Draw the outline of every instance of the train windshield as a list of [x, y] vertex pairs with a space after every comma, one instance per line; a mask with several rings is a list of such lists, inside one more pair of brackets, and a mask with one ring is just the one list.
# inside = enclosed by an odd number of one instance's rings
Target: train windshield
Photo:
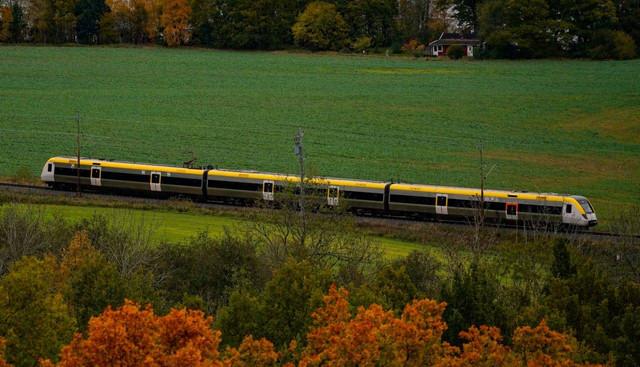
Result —
[[593, 213], [593, 210], [591, 206], [587, 200], [585, 199], [577, 199], [578, 202], [582, 207], [587, 214]]

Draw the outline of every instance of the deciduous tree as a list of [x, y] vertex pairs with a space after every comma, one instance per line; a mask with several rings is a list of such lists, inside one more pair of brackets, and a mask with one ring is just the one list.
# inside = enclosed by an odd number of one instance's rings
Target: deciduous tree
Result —
[[191, 8], [189, 2], [186, 0], [167, 0], [163, 8], [163, 11], [161, 19], [161, 25], [163, 28], [163, 36], [168, 46], [173, 47], [185, 44], [191, 39], [191, 32], [189, 28], [189, 20], [191, 16]]
[[55, 257], [47, 256], [42, 260], [32, 257], [26, 257], [13, 265], [10, 272], [0, 281], [0, 335], [5, 336], [7, 348], [6, 352], [8, 361], [16, 366], [32, 366], [41, 358], [56, 358], [62, 346], [69, 342], [72, 338], [75, 330], [75, 321], [72, 317], [61, 293], [63, 281], [60, 277]]
[[88, 237], [85, 232], [79, 232], [74, 239], [69, 247], [63, 254], [60, 269], [62, 278], [67, 280], [62, 292], [65, 300], [69, 305], [78, 323], [80, 330], [84, 331], [90, 318], [99, 315], [108, 306], [116, 307], [122, 304], [126, 295], [126, 282], [118, 272], [115, 265], [107, 261], [106, 256], [90, 246]]
[[335, 5], [320, 1], [316, 1], [309, 4], [303, 13], [300, 14], [296, 23], [292, 28], [294, 39], [297, 44], [315, 51], [322, 50], [338, 50], [349, 44], [347, 24], [343, 18], [337, 11]]

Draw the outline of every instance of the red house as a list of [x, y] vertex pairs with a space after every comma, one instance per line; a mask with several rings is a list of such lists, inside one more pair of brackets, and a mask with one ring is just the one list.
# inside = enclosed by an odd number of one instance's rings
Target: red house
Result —
[[428, 44], [431, 50], [431, 54], [435, 56], [441, 56], [445, 55], [448, 48], [452, 45], [462, 45], [464, 48], [464, 56], [473, 57], [474, 48], [478, 47], [480, 42], [475, 33], [468, 34], [460, 33], [442, 33], [438, 39]]

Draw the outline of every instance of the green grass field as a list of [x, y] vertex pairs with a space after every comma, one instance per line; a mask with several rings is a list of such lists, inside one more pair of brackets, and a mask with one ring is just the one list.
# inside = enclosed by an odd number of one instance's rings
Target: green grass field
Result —
[[37, 175], [47, 157], [75, 153], [75, 113], [81, 111], [85, 155], [180, 165], [188, 157], [182, 152], [190, 150], [199, 155], [201, 164], [215, 163], [218, 167], [286, 172], [296, 172], [292, 136], [300, 124], [305, 130], [307, 161], [320, 174], [329, 176], [453, 185], [479, 185], [477, 145], [482, 140], [488, 162], [497, 164], [486, 185], [493, 188], [579, 193], [591, 198], [603, 221], [627, 203], [640, 204], [640, 60], [617, 62], [564, 61], [530, 61], [434, 62], [397, 58], [192, 50], [79, 47], [0, 47], [0, 174], [14, 174], [24, 163]]
[[[73, 223], [96, 214], [103, 214], [107, 217], [129, 215], [132, 220], [142, 222], [155, 228], [153, 236], [156, 241], [183, 242], [203, 231], [207, 231], [213, 236], [221, 235], [226, 228], [233, 230], [242, 224], [242, 219], [230, 217], [222, 215], [210, 216], [182, 213], [169, 212], [160, 210], [137, 210], [117, 208], [56, 205], [45, 205], [46, 215], [51, 218], [56, 212]], [[387, 259], [393, 259], [404, 256], [416, 249], [425, 249], [436, 251], [434, 248], [416, 243], [396, 239], [372, 236], [374, 240], [378, 241], [384, 250]]]

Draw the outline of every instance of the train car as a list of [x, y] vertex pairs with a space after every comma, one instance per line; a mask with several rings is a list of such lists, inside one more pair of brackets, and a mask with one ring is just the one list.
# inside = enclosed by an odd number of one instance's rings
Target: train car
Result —
[[[192, 168], [81, 158], [80, 163], [80, 184], [84, 190], [123, 192], [138, 195], [170, 196], [179, 195], [208, 200], [246, 204], [260, 200], [273, 201], [276, 193], [289, 184], [299, 185], [299, 176], [250, 171]], [[331, 178], [319, 178], [310, 180], [314, 190], [326, 196], [327, 205], [333, 206], [342, 202], [356, 213], [367, 213], [387, 216], [445, 220], [462, 220], [472, 218], [480, 207], [480, 189]], [[541, 221], [570, 226], [589, 227], [597, 225], [597, 218], [589, 201], [582, 196], [490, 190], [484, 190], [485, 218], [492, 221], [514, 224], [530, 221], [535, 222]], [[71, 188], [77, 186], [77, 157], [53, 157], [45, 163], [41, 176], [42, 181], [54, 187]]]
[[[555, 223], [571, 226], [590, 227], [597, 225], [597, 217], [588, 200], [582, 196], [508, 191], [500, 190], [484, 190], [484, 206], [485, 218], [491, 221], [507, 223]], [[417, 215], [439, 218], [472, 218], [482, 206], [480, 189], [442, 186], [406, 184], [392, 184], [390, 188], [389, 205], [390, 212], [405, 215]]]
[[[80, 163], [80, 184], [82, 188], [97, 191], [127, 192], [142, 194], [152, 194], [156, 196], [178, 195], [195, 196], [202, 196], [205, 188], [202, 184], [205, 170], [182, 168], [171, 166], [125, 162], [97, 159], [81, 158]], [[41, 176], [42, 180], [52, 186], [64, 188], [75, 188], [77, 184], [77, 157], [55, 157], [48, 160], [43, 169]]]

